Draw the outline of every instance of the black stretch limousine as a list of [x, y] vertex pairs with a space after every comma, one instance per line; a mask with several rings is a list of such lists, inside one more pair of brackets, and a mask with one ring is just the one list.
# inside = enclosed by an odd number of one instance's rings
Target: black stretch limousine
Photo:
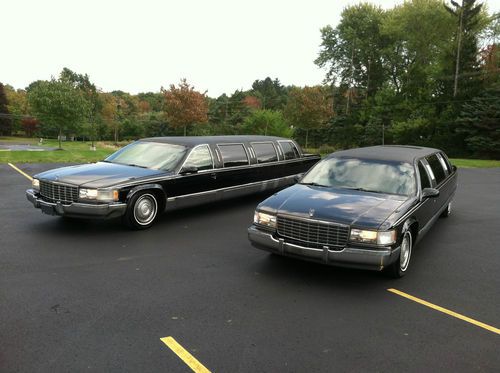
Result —
[[255, 247], [279, 254], [334, 265], [380, 270], [386, 269], [395, 277], [403, 276], [408, 268], [413, 248], [439, 217], [449, 215], [457, 186], [457, 171], [442, 151], [430, 148], [406, 146], [378, 146], [335, 152], [316, 164], [297, 184], [279, 192], [259, 204], [255, 213], [254, 224], [248, 229], [249, 239]]
[[130, 144], [119, 150], [101, 162], [55, 169], [35, 175], [32, 188], [26, 191], [28, 200], [47, 214], [72, 217], [101, 218], [121, 217], [130, 228], [141, 229], [150, 227], [159, 213], [165, 210], [243, 195], [255, 192], [281, 188], [293, 184], [297, 175], [305, 172], [321, 158], [317, 155], [304, 154], [298, 144], [289, 139], [266, 136], [213, 136], [209, 137], [167, 137], [143, 139]]

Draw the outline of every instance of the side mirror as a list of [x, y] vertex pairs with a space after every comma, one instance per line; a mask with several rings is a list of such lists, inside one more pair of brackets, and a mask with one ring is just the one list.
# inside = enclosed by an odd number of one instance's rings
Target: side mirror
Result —
[[440, 193], [438, 189], [432, 188], [424, 188], [422, 191], [422, 198], [434, 198], [438, 197]]
[[187, 164], [180, 170], [179, 174], [183, 175], [187, 174], [191, 174], [199, 172], [198, 171], [198, 167], [197, 167], [193, 165]]
[[299, 174], [297, 174], [294, 176], [294, 180], [296, 183], [300, 182], [303, 177], [303, 173]]
[[452, 166], [452, 171], [455, 172], [457, 171], [457, 166], [453, 165]]

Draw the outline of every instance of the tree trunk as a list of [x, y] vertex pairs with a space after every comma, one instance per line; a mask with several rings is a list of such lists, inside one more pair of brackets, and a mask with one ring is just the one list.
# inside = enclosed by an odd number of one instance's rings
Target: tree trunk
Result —
[[453, 97], [457, 97], [458, 87], [458, 83], [459, 67], [460, 59], [461, 43], [462, 33], [463, 23], [463, 19], [464, 1], [462, 0], [462, 5], [460, 9], [459, 27], [458, 31], [457, 40], [457, 45], [456, 64], [455, 69], [454, 84]]
[[59, 134], [58, 138], [59, 142], [59, 149], [62, 149], [61, 140], [62, 134], [62, 130], [63, 129], [59, 128]]

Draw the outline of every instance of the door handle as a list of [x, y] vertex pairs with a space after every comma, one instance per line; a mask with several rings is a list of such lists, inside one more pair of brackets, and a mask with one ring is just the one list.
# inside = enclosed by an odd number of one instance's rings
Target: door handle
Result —
[[216, 181], [217, 175], [216, 173], [212, 173], [211, 176], [211, 177], [214, 181], [215, 179]]

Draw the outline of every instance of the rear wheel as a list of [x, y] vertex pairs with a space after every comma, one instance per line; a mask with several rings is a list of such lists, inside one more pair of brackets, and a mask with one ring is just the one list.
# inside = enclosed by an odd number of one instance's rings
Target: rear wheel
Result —
[[411, 231], [409, 227], [403, 230], [403, 235], [400, 248], [400, 254], [398, 259], [389, 267], [387, 269], [388, 274], [392, 277], [397, 278], [403, 277], [406, 273], [408, 269], [411, 257], [412, 251], [413, 239]]
[[133, 229], [146, 229], [152, 226], [158, 213], [158, 201], [156, 196], [150, 191], [137, 192], [128, 203], [126, 214], [123, 217], [123, 222], [129, 227]]

